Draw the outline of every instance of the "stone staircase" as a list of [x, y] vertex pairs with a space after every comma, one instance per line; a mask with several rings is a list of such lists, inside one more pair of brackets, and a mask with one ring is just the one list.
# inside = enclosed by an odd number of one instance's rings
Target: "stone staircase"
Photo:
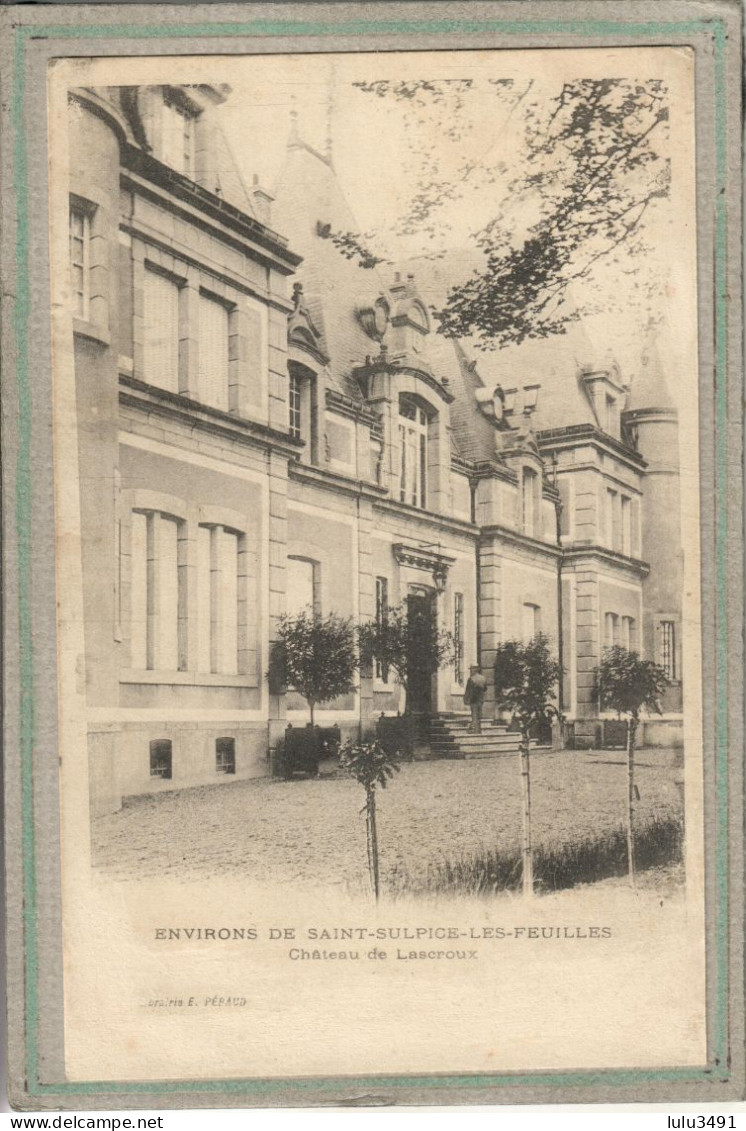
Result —
[[503, 755], [517, 754], [519, 747], [519, 735], [515, 732], [508, 732], [506, 724], [483, 720], [481, 734], [477, 735], [470, 732], [470, 714], [441, 714], [432, 718], [429, 725], [428, 738], [432, 757], [459, 760], [497, 757]]

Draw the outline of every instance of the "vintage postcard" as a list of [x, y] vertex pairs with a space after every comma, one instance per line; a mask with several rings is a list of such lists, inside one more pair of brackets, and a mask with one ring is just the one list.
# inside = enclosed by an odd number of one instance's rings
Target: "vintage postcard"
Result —
[[15, 366], [5, 399], [8, 654], [19, 658], [8, 689], [10, 884], [12, 1018], [19, 1020], [13, 1098], [28, 1107], [475, 1102], [737, 1098], [742, 1088], [740, 944], [740, 389], [738, 377], [738, 17], [735, 7], [680, 2], [631, 21], [631, 4], [521, 5], [500, 4], [77, 9], [3, 13], [17, 52], [4, 141], [12, 159], [14, 308], [3, 355]]

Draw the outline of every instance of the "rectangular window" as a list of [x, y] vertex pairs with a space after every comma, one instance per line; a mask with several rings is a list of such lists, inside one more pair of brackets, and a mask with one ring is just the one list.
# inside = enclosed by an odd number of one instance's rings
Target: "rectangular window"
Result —
[[313, 614], [320, 612], [319, 603], [317, 595], [317, 564], [310, 559], [289, 557], [287, 561], [287, 609], [288, 615], [296, 615], [302, 612]]
[[301, 382], [297, 374], [291, 373], [289, 379], [289, 429], [291, 436], [298, 439], [302, 438], [302, 399]]
[[150, 776], [168, 779], [172, 779], [172, 740], [152, 740], [149, 745]]
[[144, 277], [143, 313], [144, 329], [143, 352], [143, 368], [145, 381], [161, 388], [178, 394], [179, 387], [179, 285], [154, 271], [146, 269]]
[[198, 355], [199, 375], [198, 387], [201, 401], [215, 408], [228, 411], [229, 405], [229, 310], [221, 303], [201, 293], [199, 297]]
[[216, 756], [216, 770], [218, 773], [231, 774], [235, 774], [235, 739], [231, 737], [216, 738], [215, 748]]
[[673, 621], [660, 621], [660, 645], [661, 665], [668, 679], [673, 680], [677, 679], [676, 672], [675, 635], [675, 625]]
[[429, 426], [427, 414], [413, 402], [402, 398], [400, 402], [398, 432], [400, 452], [399, 501], [424, 508], [427, 503], [428, 430]]
[[[384, 577], [376, 577], [376, 622], [380, 625], [385, 623], [387, 619], [389, 606], [388, 585], [388, 579]], [[376, 677], [384, 682], [388, 681], [388, 669], [377, 658], [376, 663]]]
[[454, 593], [454, 671], [456, 684], [460, 685], [464, 684], [464, 606], [463, 593]]
[[540, 606], [529, 603], [524, 603], [522, 607], [522, 634], [524, 643], [528, 643], [536, 637], [541, 630], [540, 621]]
[[89, 319], [90, 303], [90, 215], [81, 208], [70, 206], [70, 265], [72, 300], [73, 315], [85, 320]]
[[184, 568], [181, 562], [182, 523], [173, 517], [155, 512], [134, 511], [132, 515], [131, 536], [131, 614], [130, 627], [131, 667], [136, 670], [175, 671], [183, 667], [181, 640], [183, 629], [180, 617], [183, 600]]
[[161, 160], [173, 169], [189, 177], [194, 177], [194, 132], [195, 118], [184, 108], [167, 100], [163, 102], [161, 125]]
[[198, 633], [198, 671], [205, 673], [238, 674], [239, 669], [239, 596], [241, 579], [239, 575], [239, 534], [219, 526], [202, 526], [198, 528], [197, 551]]

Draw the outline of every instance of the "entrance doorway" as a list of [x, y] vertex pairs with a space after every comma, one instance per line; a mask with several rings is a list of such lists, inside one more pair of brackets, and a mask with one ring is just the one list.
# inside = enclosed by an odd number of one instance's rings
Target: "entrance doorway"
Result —
[[[435, 674], [423, 668], [422, 656], [417, 654], [416, 638], [422, 634], [416, 631], [408, 664], [409, 673], [408, 688], [408, 711], [424, 723], [433, 712]], [[419, 621], [423, 628], [430, 622], [437, 632], [436, 593], [423, 587], [412, 588], [407, 597], [407, 612], [410, 622]]]

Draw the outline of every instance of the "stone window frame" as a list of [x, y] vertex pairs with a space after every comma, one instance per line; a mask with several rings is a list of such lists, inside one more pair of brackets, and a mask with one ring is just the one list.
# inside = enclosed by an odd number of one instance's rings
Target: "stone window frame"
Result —
[[[128, 662], [126, 671], [142, 673], [152, 680], [161, 675], [164, 682], [168, 682], [167, 676], [188, 671], [187, 612], [189, 597], [188, 554], [186, 544], [188, 537], [188, 510], [183, 501], [171, 495], [147, 490], [122, 491], [122, 514], [120, 522], [119, 541], [121, 559], [126, 563], [121, 569], [119, 590], [121, 636]], [[178, 634], [178, 665], [176, 669], [163, 669], [157, 665], [157, 656], [148, 655], [146, 668], [135, 668], [132, 661], [132, 517], [134, 513], [165, 517], [178, 523], [177, 542], [178, 594], [177, 600]], [[150, 654], [150, 644], [146, 650]]]
[[[181, 89], [167, 84], [146, 88], [150, 97], [145, 106], [145, 114], [149, 139], [154, 156], [169, 169], [190, 180], [197, 181], [199, 173], [200, 134], [202, 130], [202, 116], [203, 108]], [[173, 108], [191, 123], [191, 168], [177, 168], [164, 160], [163, 132], [164, 110], [167, 106]]]
[[109, 255], [103, 210], [98, 201], [70, 192], [69, 197], [68, 222], [68, 242], [70, 235], [70, 226], [73, 213], [83, 216], [85, 222], [86, 270], [86, 300], [83, 313], [79, 314], [74, 310], [72, 300], [72, 273], [69, 268], [70, 290], [70, 307], [74, 334], [96, 340], [104, 344], [110, 344], [110, 310]]
[[621, 640], [622, 646], [631, 652], [638, 652], [638, 641], [637, 637], [638, 631], [637, 622], [636, 618], [624, 613], [621, 617]]
[[313, 602], [311, 611], [313, 616], [323, 616], [323, 587], [322, 582], [323, 576], [322, 563], [310, 553], [304, 552], [287, 553], [286, 560], [302, 562], [312, 567], [312, 580]]
[[[408, 393], [400, 392], [397, 403], [397, 427], [396, 431], [398, 446], [397, 500], [401, 503], [422, 510], [428, 510], [430, 490], [430, 465], [431, 459], [430, 446], [431, 440], [430, 435], [433, 411], [427, 402], [423, 402], [421, 398]], [[406, 475], [408, 464], [406, 454], [409, 449], [407, 445], [401, 442], [402, 433], [413, 430], [418, 441], [416, 445], [414, 484], [416, 497], [415, 501], [408, 497], [412, 485]], [[403, 406], [407, 407], [415, 414], [414, 418], [403, 413]], [[403, 419], [409, 424], [402, 424]]]
[[[379, 617], [391, 608], [391, 593], [392, 583], [391, 578], [383, 574], [376, 574], [375, 579], [375, 596], [376, 600], [375, 613], [375, 619], [378, 624]], [[391, 677], [394, 673], [392, 669], [384, 670], [379, 660], [375, 660], [373, 673], [374, 679], [374, 691], [390, 691], [394, 686], [394, 682]]]
[[[237, 526], [235, 517], [215, 508], [200, 508], [197, 526], [197, 538], [201, 529], [209, 530], [211, 534], [211, 559], [214, 554], [214, 534], [218, 532], [229, 533], [237, 538], [237, 572], [236, 581], [237, 603], [237, 639], [236, 672], [221, 671], [219, 658], [224, 617], [220, 602], [220, 590], [212, 591], [213, 568], [211, 560], [210, 583], [209, 649], [210, 653], [210, 672], [199, 671], [199, 641], [196, 642], [194, 668], [198, 679], [202, 676], [241, 676], [247, 674], [249, 655], [248, 641], [250, 637], [248, 587], [250, 572], [248, 566], [248, 547], [246, 533]], [[199, 577], [195, 575], [196, 599], [200, 600]]]
[[[256, 417], [256, 410], [250, 407], [249, 384], [254, 381], [259, 387], [259, 403], [265, 403], [268, 389], [267, 306], [200, 266], [194, 265], [138, 236], [132, 236], [131, 245], [133, 280], [133, 377], [147, 383], [143, 357], [146, 314], [143, 301], [145, 271], [152, 271], [170, 280], [179, 290], [178, 395], [184, 396], [213, 412], [225, 412], [201, 400], [199, 374], [199, 300], [202, 295], [223, 305], [228, 310], [228, 415], [249, 419]], [[250, 372], [249, 357], [249, 331], [252, 312], [256, 317], [261, 340], [258, 351], [261, 359], [259, 373]]]
[[654, 619], [654, 642], [655, 662], [665, 669], [663, 642], [663, 626], [671, 624], [673, 633], [673, 674], [670, 680], [672, 686], [679, 686], [682, 681], [682, 663], [681, 616], [676, 613], [658, 613]]
[[[119, 624], [125, 661], [120, 670], [120, 683], [187, 684], [201, 686], [233, 686], [255, 688], [259, 686], [259, 602], [249, 598], [255, 592], [258, 580], [259, 529], [246, 515], [224, 507], [190, 505], [174, 495], [142, 489], [126, 489], [121, 492], [118, 542], [122, 563], [119, 573]], [[132, 512], [161, 513], [179, 522], [178, 562], [179, 570], [179, 667], [176, 671], [153, 668], [141, 669], [132, 667], [131, 658]], [[239, 536], [238, 673], [198, 672], [197, 607], [197, 532], [200, 525], [224, 527]]]
[[[214, 739], [215, 759], [215, 772], [221, 775], [227, 776], [236, 774], [236, 740], [235, 736], [219, 736]], [[226, 744], [224, 748], [230, 750], [230, 754], [226, 761], [225, 755], [223, 755], [223, 763], [221, 766], [221, 755], [220, 744]], [[226, 745], [231, 744], [230, 748]]]
[[200, 321], [199, 308], [199, 299], [205, 299], [223, 308], [227, 314], [227, 377], [226, 399], [228, 403], [227, 411], [218, 407], [217, 411], [238, 412], [239, 398], [238, 351], [231, 345], [238, 332], [238, 294], [233, 297], [228, 296], [226, 287], [220, 287], [217, 280], [207, 278], [200, 272], [197, 300], [197, 330], [196, 334], [197, 348], [197, 390], [194, 399], [207, 407], [213, 408], [217, 407], [202, 399], [200, 387], [201, 379], [199, 361], [199, 349], [200, 345], [199, 332]]
[[[604, 613], [604, 635], [602, 647], [602, 651], [608, 648], [620, 645], [621, 641], [620, 633], [621, 619], [617, 612], [607, 609]], [[609, 635], [611, 635], [611, 639], [609, 641]], [[611, 628], [611, 633], [608, 632]]]
[[[173, 740], [169, 738], [164, 739], [153, 739], [149, 741], [149, 771], [151, 777], [156, 777], [162, 780], [173, 780]], [[158, 760], [159, 749], [165, 756], [162, 761]], [[161, 768], [165, 772], [158, 772]]]
[[[314, 465], [319, 465], [322, 431], [322, 417], [321, 398], [324, 393], [323, 383], [320, 379], [320, 371], [311, 362], [310, 358], [289, 357], [287, 365], [288, 371], [288, 430], [304, 441], [305, 445], [299, 458]], [[299, 432], [295, 433], [291, 431], [291, 407], [290, 400], [291, 380], [298, 388], [300, 400], [299, 411], [300, 415]]]
[[[217, 672], [205, 673], [197, 672], [196, 612], [190, 618], [193, 628], [193, 635], [190, 639], [194, 658], [195, 678], [196, 683], [207, 682], [236, 681], [242, 686], [257, 686], [259, 681], [258, 672], [259, 633], [258, 610], [258, 601], [251, 598], [251, 594], [256, 593], [258, 537], [252, 537], [252, 532], [247, 527], [247, 516], [228, 508], [220, 506], [199, 506], [193, 513], [195, 548], [198, 527], [220, 528], [238, 536], [238, 569], [237, 586], [238, 618], [237, 622], [238, 672], [234, 674]], [[196, 582], [194, 597], [198, 597]]]

